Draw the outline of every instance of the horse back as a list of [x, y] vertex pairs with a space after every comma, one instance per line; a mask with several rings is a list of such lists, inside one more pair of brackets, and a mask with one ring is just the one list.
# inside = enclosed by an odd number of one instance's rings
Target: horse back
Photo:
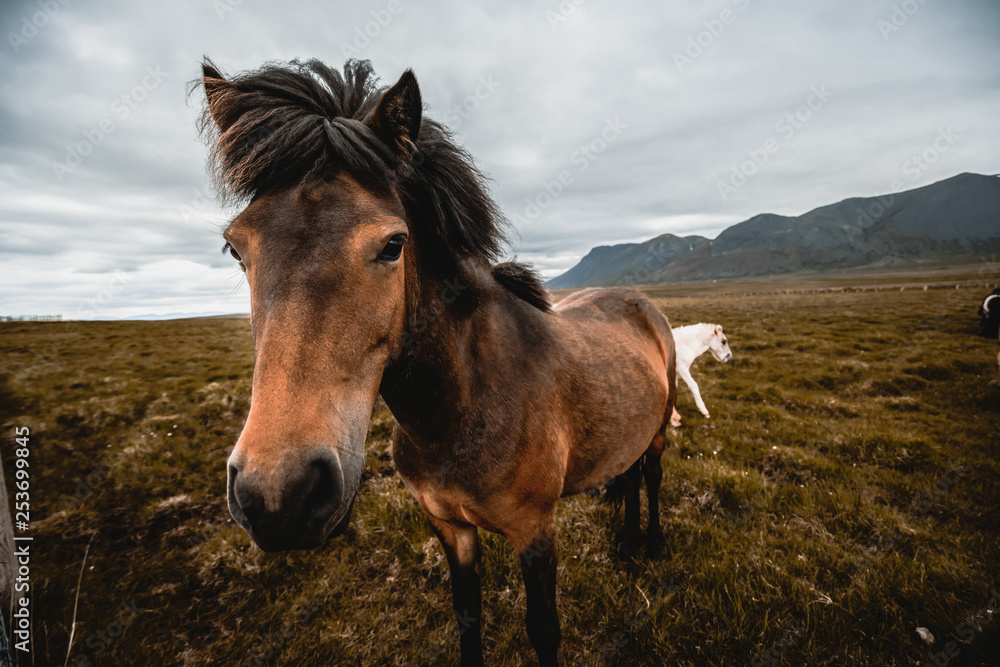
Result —
[[563, 319], [573, 323], [581, 330], [613, 328], [618, 329], [617, 337], [628, 335], [625, 325], [631, 325], [637, 335], [655, 341], [662, 351], [661, 355], [666, 364], [675, 352], [673, 333], [668, 320], [645, 295], [633, 289], [623, 288], [590, 288], [572, 294], [554, 305], [553, 310]]
[[567, 354], [562, 385], [562, 397], [566, 408], [568, 437], [574, 445], [566, 475], [566, 494], [592, 488], [623, 472], [646, 451], [652, 440], [666, 428], [676, 400], [676, 356], [671, 328], [667, 319], [646, 296], [631, 288], [587, 289], [571, 295], [554, 306], [553, 314], [558, 322], [556, 327]]

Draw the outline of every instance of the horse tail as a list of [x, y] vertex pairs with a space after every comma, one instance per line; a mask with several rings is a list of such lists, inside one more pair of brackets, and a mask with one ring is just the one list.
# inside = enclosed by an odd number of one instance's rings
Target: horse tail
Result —
[[627, 485], [622, 474], [613, 478], [604, 485], [603, 492], [600, 499], [600, 503], [611, 505], [614, 507], [620, 507], [624, 500]]
[[[670, 420], [677, 402], [677, 359], [676, 346], [670, 325], [668, 320], [666, 324], [670, 337], [669, 351], [666, 357], [667, 380], [669, 393], [667, 401], [665, 429]], [[665, 321], [668, 319], [664, 316]]]

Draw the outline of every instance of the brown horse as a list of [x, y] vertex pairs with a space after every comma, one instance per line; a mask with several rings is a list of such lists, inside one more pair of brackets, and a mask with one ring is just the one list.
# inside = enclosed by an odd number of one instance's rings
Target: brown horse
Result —
[[579, 291], [552, 308], [535, 272], [517, 263], [492, 264], [503, 246], [502, 218], [472, 161], [439, 124], [423, 116], [418, 82], [408, 69], [391, 89], [378, 89], [368, 62], [347, 62], [343, 74], [316, 61], [271, 65], [228, 80], [206, 59], [202, 79], [207, 99], [204, 126], [214, 139], [214, 165], [221, 192], [248, 204], [224, 232], [227, 248], [239, 262], [250, 286], [255, 355], [251, 410], [228, 464], [228, 499], [233, 516], [265, 551], [311, 548], [346, 530], [364, 465], [366, 429], [379, 392], [396, 418], [392, 452], [398, 471], [426, 513], [448, 556], [456, 613], [474, 622], [461, 636], [462, 665], [482, 664], [478, 527], [504, 535], [518, 551], [526, 588], [528, 634], [542, 665], [557, 664], [560, 631], [556, 605], [556, 508], [559, 497], [597, 488], [619, 475], [627, 486], [623, 555], [630, 556], [639, 536], [639, 482], [644, 470], [649, 502], [648, 540], [653, 553], [663, 547], [657, 502], [665, 431], [676, 397], [674, 344], [668, 320], [642, 294], [625, 289]]

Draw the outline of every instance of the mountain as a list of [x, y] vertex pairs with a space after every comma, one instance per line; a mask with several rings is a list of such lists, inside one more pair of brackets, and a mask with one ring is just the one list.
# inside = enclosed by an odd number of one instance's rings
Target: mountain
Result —
[[747, 277], [834, 269], [1000, 251], [1000, 177], [966, 173], [917, 189], [868, 198], [852, 198], [791, 217], [764, 213], [728, 228], [712, 241], [698, 236], [682, 238], [666, 234], [643, 243], [596, 247], [568, 272], [550, 280], [547, 285], [551, 289], [592, 285], [650, 284]]
[[565, 273], [549, 281], [546, 286], [552, 289], [590, 284], [616, 285], [646, 283], [651, 272], [682, 257], [692, 251], [703, 248], [712, 242], [701, 236], [680, 237], [670, 234], [665, 234], [645, 242], [594, 247], [582, 261]]

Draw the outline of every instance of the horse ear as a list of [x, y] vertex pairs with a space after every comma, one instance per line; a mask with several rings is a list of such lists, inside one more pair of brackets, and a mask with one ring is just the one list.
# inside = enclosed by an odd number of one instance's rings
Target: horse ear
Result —
[[231, 103], [234, 98], [235, 86], [225, 78], [211, 60], [205, 58], [202, 65], [202, 82], [206, 96], [208, 113], [220, 134], [225, 132], [237, 119]]
[[407, 69], [396, 83], [383, 94], [374, 112], [371, 125], [377, 136], [400, 157], [411, 152], [418, 136], [422, 117], [422, 103], [419, 87], [415, 76], [411, 70]]

